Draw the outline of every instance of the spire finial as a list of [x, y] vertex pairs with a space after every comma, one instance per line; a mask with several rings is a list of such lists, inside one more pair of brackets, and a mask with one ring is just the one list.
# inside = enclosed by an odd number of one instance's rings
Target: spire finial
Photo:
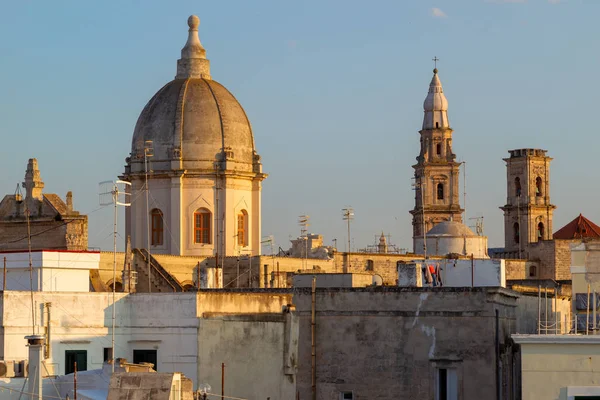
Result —
[[191, 31], [192, 30], [196, 30], [197, 32], [200, 22], [200, 21], [199, 17], [195, 15], [191, 15], [188, 19], [188, 25]]
[[433, 72], [436, 73], [438, 72], [437, 67], [437, 61], [441, 60], [435, 56], [433, 56], [435, 57], [431, 60], [434, 61], [434, 68]]
[[191, 15], [187, 21], [189, 28], [187, 41], [181, 52], [181, 58], [178, 63], [176, 79], [199, 78], [210, 79], [210, 69], [209, 62], [206, 58], [206, 51], [200, 41], [198, 34], [198, 28], [201, 20], [195, 15]]

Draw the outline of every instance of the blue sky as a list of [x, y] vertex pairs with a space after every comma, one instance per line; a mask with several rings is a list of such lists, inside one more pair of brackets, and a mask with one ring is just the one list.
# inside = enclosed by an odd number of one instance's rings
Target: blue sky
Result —
[[[598, 84], [595, 77], [600, 61], [598, 49], [600, 1], [594, 0], [509, 0], [299, 1], [120, 1], [88, 2], [6, 1], [0, 1], [0, 130], [2, 137], [0, 188], [9, 195], [23, 179], [28, 157], [38, 157], [46, 192], [61, 194], [73, 189], [76, 208], [85, 214], [98, 209], [98, 182], [116, 177], [123, 169], [136, 119], [149, 98], [175, 75], [176, 61], [187, 36], [187, 16], [195, 13], [201, 18], [200, 37], [211, 63], [211, 75], [235, 94], [250, 116], [265, 172], [270, 174], [263, 187], [263, 235], [273, 234], [279, 246], [288, 248], [290, 236], [298, 236], [297, 215], [309, 214], [312, 232], [324, 234], [327, 245], [336, 237], [342, 250], [346, 235], [340, 209], [351, 204], [357, 215], [351, 226], [354, 247], [369, 246], [383, 229], [400, 248], [411, 248], [412, 169], [419, 147], [422, 106], [431, 76], [433, 55], [441, 59], [438, 65], [447, 98], [457, 158], [467, 162], [467, 218], [483, 215], [490, 246], [503, 246], [502, 206], [506, 198], [504, 161], [508, 149], [530, 147], [545, 148], [554, 159], [551, 170], [551, 197], [555, 205], [554, 231], [581, 213], [600, 224], [597, 154], [600, 142], [598, 131]], [[110, 207], [90, 213], [89, 246], [108, 249], [112, 247]]]

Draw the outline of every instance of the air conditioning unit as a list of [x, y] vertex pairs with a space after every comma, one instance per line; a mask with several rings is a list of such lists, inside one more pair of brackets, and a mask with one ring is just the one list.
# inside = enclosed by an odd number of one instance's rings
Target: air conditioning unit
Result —
[[53, 363], [47, 363], [43, 360], [42, 367], [42, 374], [43, 378], [57, 376], [56, 372], [57, 368], [57, 364]]
[[15, 362], [13, 361], [8, 361], [0, 360], [0, 377], [3, 378], [10, 378], [15, 377]]

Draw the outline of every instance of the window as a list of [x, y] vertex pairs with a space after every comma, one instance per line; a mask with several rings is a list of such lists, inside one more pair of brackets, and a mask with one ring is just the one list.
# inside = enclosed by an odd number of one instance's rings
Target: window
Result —
[[366, 270], [369, 271], [373, 271], [374, 269], [374, 261], [369, 259], [370, 260], [367, 260]]
[[521, 178], [517, 177], [515, 179], [515, 193], [517, 197], [521, 196], [521, 184], [520, 179]]
[[349, 391], [345, 391], [340, 393], [340, 400], [352, 400], [354, 399], [353, 392]]
[[103, 349], [103, 362], [112, 361], [112, 348], [110, 347]]
[[238, 246], [244, 247], [248, 245], [247, 235], [248, 215], [247, 210], [241, 210], [237, 217], [237, 242]]
[[439, 128], [439, 122], [434, 123], [436, 124], [436, 128]]
[[518, 244], [520, 241], [520, 235], [519, 228], [519, 224], [515, 222], [513, 226], [513, 234], [514, 242]]
[[77, 363], [77, 371], [87, 371], [87, 350], [65, 350], [65, 375], [73, 373], [75, 370], [75, 363]]
[[441, 145], [439, 142], [436, 146], [436, 153], [437, 155], [441, 155]]
[[151, 246], [158, 246], [163, 244], [163, 213], [158, 209], [153, 209], [151, 212]]
[[537, 228], [537, 232], [538, 240], [544, 240], [544, 235], [545, 231], [544, 228], [544, 224], [541, 222], [539, 222]]
[[541, 197], [542, 195], [542, 179], [539, 177], [537, 177], [536, 180], [536, 195], [537, 197]]
[[442, 183], [438, 183], [440, 184], [437, 184], [437, 199], [439, 200], [443, 200], [444, 198], [444, 186]]
[[201, 244], [211, 244], [211, 214], [209, 210], [202, 208], [194, 212], [194, 243]]
[[536, 275], [536, 266], [532, 266], [534, 265], [530, 266], [529, 271], [529, 276], [531, 277], [535, 277]]
[[456, 369], [444, 368], [438, 369], [437, 389], [437, 393], [436, 400], [458, 400], [458, 386]]
[[116, 291], [114, 292], [122, 292], [123, 287], [121, 282], [117, 281], [114, 284], [111, 282], [108, 286], [109, 289], [112, 293], [113, 287], [113, 285], [115, 286], [114, 290]]
[[139, 364], [143, 362], [153, 364], [153, 368], [157, 371], [157, 350], [147, 350], [142, 349], [138, 350], [133, 350], [133, 364]]

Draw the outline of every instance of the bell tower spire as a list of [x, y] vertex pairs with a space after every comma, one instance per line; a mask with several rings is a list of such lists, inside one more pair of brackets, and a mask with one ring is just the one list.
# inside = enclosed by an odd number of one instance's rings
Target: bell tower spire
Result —
[[[456, 161], [456, 157], [452, 149], [452, 135], [453, 131], [450, 126], [447, 112], [448, 105], [438, 73], [439, 69], [435, 68], [423, 106], [424, 110], [423, 124], [420, 132], [420, 152], [417, 158], [417, 164], [413, 166], [416, 187], [415, 208], [409, 212], [413, 215], [413, 247], [416, 252], [415, 241], [436, 224], [443, 221], [451, 221], [462, 222], [462, 211], [459, 200], [459, 173], [460, 163]], [[438, 61], [437, 56], [434, 61]]]

